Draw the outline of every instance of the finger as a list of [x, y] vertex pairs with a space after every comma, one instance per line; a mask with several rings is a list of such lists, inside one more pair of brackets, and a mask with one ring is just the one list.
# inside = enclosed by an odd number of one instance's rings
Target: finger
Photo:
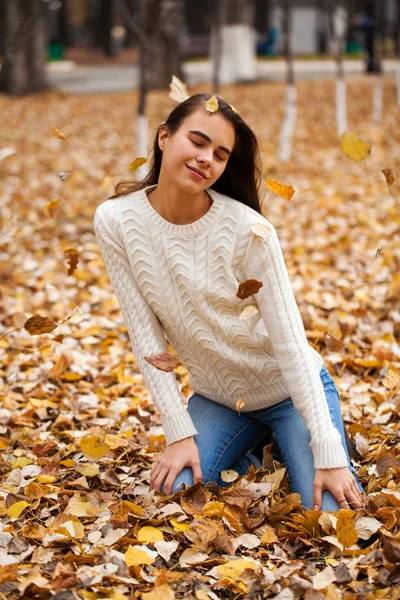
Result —
[[201, 462], [197, 461], [192, 463], [193, 479], [195, 483], [200, 482], [202, 482], [202, 473], [200, 463]]
[[175, 480], [178, 473], [178, 472], [174, 470], [170, 470], [167, 478], [164, 484], [164, 492], [168, 495], [170, 495], [172, 490], [173, 484]]
[[[343, 493], [343, 492], [340, 493], [335, 495], [335, 497], [341, 509], [349, 509], [349, 505], [346, 498], [343, 497]], [[340, 497], [341, 495], [342, 497]]]
[[167, 476], [169, 471], [167, 467], [164, 467], [157, 476], [154, 482], [154, 489], [159, 492], [161, 492], [161, 487]]
[[322, 495], [322, 484], [319, 482], [314, 481], [314, 485], [313, 504], [314, 510], [319, 510], [321, 505]]
[[348, 501], [352, 508], [362, 508], [362, 504], [361, 499], [359, 493], [356, 492], [352, 490], [349, 492]]
[[151, 473], [150, 482], [151, 485], [154, 484], [154, 481], [159, 473], [162, 467], [160, 464], [154, 465]]

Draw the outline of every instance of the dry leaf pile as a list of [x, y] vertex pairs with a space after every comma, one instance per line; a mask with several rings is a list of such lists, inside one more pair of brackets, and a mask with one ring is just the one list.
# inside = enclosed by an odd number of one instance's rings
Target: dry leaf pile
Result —
[[[198, 484], [171, 497], [148, 491], [152, 461], [165, 445], [160, 421], [136, 364], [94, 237], [92, 219], [96, 205], [112, 194], [114, 185], [135, 169], [134, 138], [136, 93], [78, 97], [53, 93], [21, 99], [0, 98], [0, 113], [8, 115], [0, 135], [1, 238], [0, 337], [0, 599], [38, 598], [69, 599], [217, 600], [239, 598], [292, 600], [399, 598], [400, 566], [399, 412], [400, 388], [400, 186], [400, 126], [393, 79], [384, 78], [384, 115], [382, 125], [372, 125], [372, 80], [360, 77], [348, 82], [349, 132], [357, 136], [357, 158], [352, 160], [337, 138], [334, 117], [334, 82], [302, 82], [299, 86], [299, 106], [292, 161], [280, 165], [276, 159], [284, 96], [283, 84], [261, 84], [224, 88], [223, 95], [253, 127], [260, 140], [265, 180], [264, 214], [276, 226], [309, 341], [320, 350], [341, 394], [343, 415], [360, 456], [356, 465], [369, 500], [365, 510], [324, 513], [301, 508], [299, 495], [290, 493], [284, 466], [273, 461], [267, 447], [262, 468], [242, 478], [232, 471], [222, 473], [228, 487]], [[175, 102], [164, 93], [150, 94], [150, 127], [163, 122]], [[163, 370], [175, 370], [184, 399], [190, 395], [185, 368], [169, 356], [147, 358]], [[244, 299], [258, 291], [261, 283], [251, 279], [239, 292]], [[262, 228], [255, 235], [269, 236]]]

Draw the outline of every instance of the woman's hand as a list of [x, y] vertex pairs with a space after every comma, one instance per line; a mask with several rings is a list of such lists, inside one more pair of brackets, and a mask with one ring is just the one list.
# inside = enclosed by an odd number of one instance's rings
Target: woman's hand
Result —
[[156, 460], [153, 466], [150, 482], [150, 490], [154, 489], [159, 492], [165, 480], [164, 488], [164, 492], [169, 495], [175, 480], [177, 476], [184, 467], [188, 466], [192, 467], [194, 484], [202, 481], [202, 474], [198, 449], [193, 437], [189, 437], [169, 445], [165, 450], [161, 457]]
[[322, 502], [322, 492], [325, 488], [330, 491], [339, 504], [340, 508], [346, 509], [351, 508], [363, 508], [363, 497], [359, 489], [353, 476], [347, 467], [342, 468], [324, 469], [317, 469], [315, 474], [314, 485], [314, 497], [313, 504], [315, 510], [320, 510]]

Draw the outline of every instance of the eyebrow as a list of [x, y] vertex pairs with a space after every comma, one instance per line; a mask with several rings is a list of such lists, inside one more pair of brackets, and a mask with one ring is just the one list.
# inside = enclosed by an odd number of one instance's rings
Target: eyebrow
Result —
[[[211, 138], [204, 133], [200, 131], [194, 130], [189, 130], [189, 132], [200, 136], [204, 138], [206, 141], [210, 142], [212, 141]], [[223, 146], [219, 146], [219, 148], [228, 154], [231, 155], [231, 151], [227, 148]]]

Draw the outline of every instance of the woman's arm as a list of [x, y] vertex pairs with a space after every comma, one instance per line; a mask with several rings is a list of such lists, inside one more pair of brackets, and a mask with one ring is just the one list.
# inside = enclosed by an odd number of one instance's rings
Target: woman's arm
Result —
[[255, 279], [264, 283], [255, 297], [270, 338], [273, 350], [287, 388], [294, 405], [302, 417], [311, 437], [310, 447], [313, 453], [315, 469], [346, 467], [348, 463], [339, 432], [332, 423], [325, 396], [324, 388], [317, 368], [311, 354], [304, 327], [291, 285], [277, 234], [273, 226], [266, 219], [263, 223], [271, 230], [267, 242], [252, 232], [245, 259], [246, 279]]
[[194, 435], [198, 433], [188, 412], [182, 402], [181, 396], [174, 372], [167, 372], [161, 371], [144, 360], [144, 356], [156, 354], [168, 351], [168, 346], [158, 319], [144, 298], [135, 280], [121, 236], [118, 222], [115, 214], [117, 201], [111, 200], [105, 202], [97, 208], [94, 217], [93, 223], [96, 236], [107, 272], [118, 301], [129, 336], [136, 361], [160, 415], [165, 434], [167, 446], [177, 441]]

